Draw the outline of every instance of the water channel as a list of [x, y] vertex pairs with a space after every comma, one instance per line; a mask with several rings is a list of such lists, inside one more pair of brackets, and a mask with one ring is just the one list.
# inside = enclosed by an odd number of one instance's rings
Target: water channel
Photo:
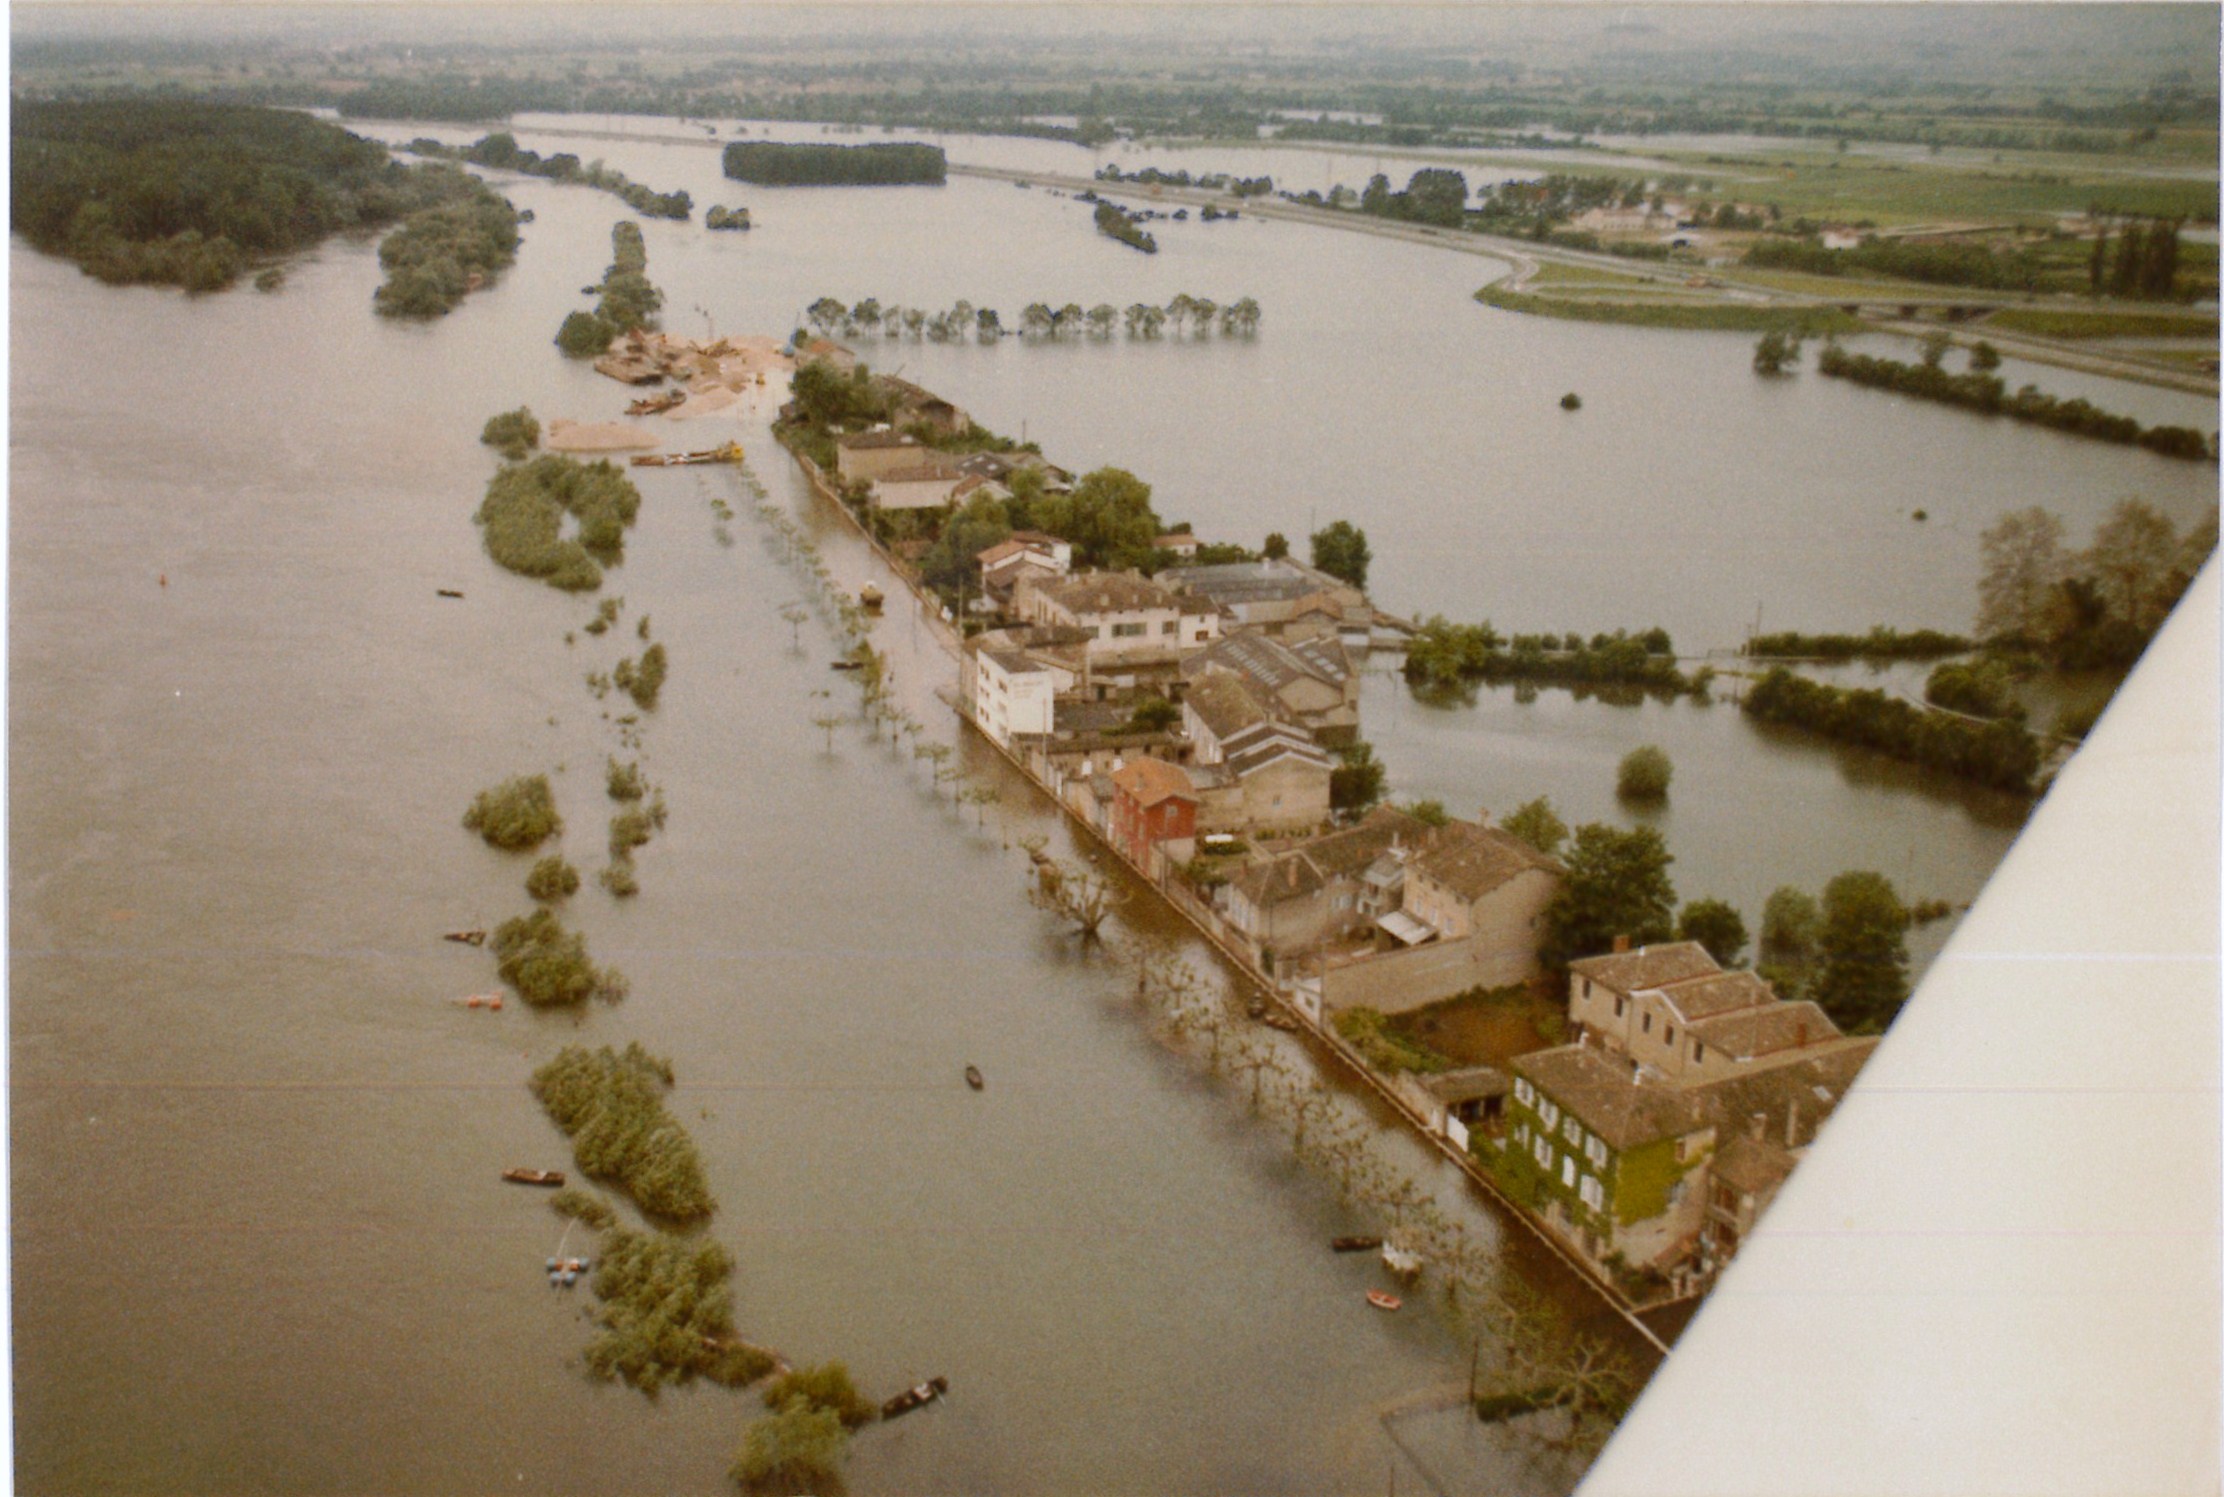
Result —
[[[1464, 1376], [1469, 1352], [1428, 1305], [1384, 1318], [1361, 1302], [1365, 1264], [1323, 1244], [1356, 1224], [1283, 1139], [1146, 1031], [1126, 1004], [1126, 976], [1052, 931], [1023, 898], [1020, 835], [1064, 833], [1007, 782], [1005, 804], [977, 824], [854, 726], [828, 749], [812, 715], [834, 680], [818, 633], [793, 648], [779, 610], [799, 586], [719, 477], [659, 473], [610, 592], [647, 614], [674, 657], [663, 704], [643, 729], [648, 773], [667, 789], [669, 829], [640, 856], [644, 894], [619, 905], [591, 889], [573, 902], [597, 956], [624, 967], [634, 995], [581, 1015], [465, 1012], [492, 962], [437, 934], [519, 912], [523, 870], [456, 824], [470, 795], [503, 775], [545, 768], [589, 870], [600, 862], [602, 760], [616, 731], [582, 677], [638, 647], [630, 631], [564, 642], [592, 610], [497, 571], [468, 524], [493, 461], [475, 439], [491, 412], [526, 402], [543, 416], [608, 417], [621, 393], [549, 345], [607, 259], [613, 199], [535, 181], [504, 185], [539, 221], [495, 288], [430, 327], [386, 324], [369, 313], [375, 250], [332, 242], [271, 295], [114, 290], [11, 245], [11, 852], [16, 1479], [28, 1491], [455, 1492], [716, 1490], [753, 1406], [714, 1389], [646, 1402], [575, 1367], [588, 1301], [540, 1282], [559, 1224], [502, 1167], [561, 1161], [563, 1144], [522, 1089], [531, 1066], [567, 1043], [634, 1040], [671, 1055], [735, 1256], [737, 1324], [798, 1360], [840, 1357], [880, 1391], [940, 1370], [960, 1395], [857, 1443], [859, 1491], [1376, 1491], [1394, 1467], [1417, 1490], [1564, 1491], [1574, 1475], [1522, 1442], [1452, 1417], [1399, 1427], [1420, 1464], [1395, 1449], [1381, 1406]], [[1691, 647], [1734, 642], [1757, 606], [1770, 626], [1954, 625], [1966, 618], [1976, 533], [2002, 509], [2045, 502], [2074, 530], [2139, 491], [2189, 519], [2214, 493], [2209, 473], [1802, 379], [1762, 386], [1745, 369], [1745, 340], [1527, 322], [1468, 299], [1481, 262], [1358, 236], [1243, 221], [1167, 226], [1147, 261], [1089, 231], [1085, 207], [1000, 183], [933, 191], [774, 193], [720, 183], [715, 152], [521, 137], [600, 155], [657, 188], [749, 204], [746, 236], [646, 224], [668, 326], [778, 332], [819, 294], [978, 304], [1258, 296], [1256, 341], [1024, 349], [892, 345], [880, 358], [1074, 467], [1126, 464], [1159, 487], [1160, 508], [1211, 536], [1350, 517], [1373, 538], [1375, 589], [1389, 607], [1556, 629], [1664, 623]], [[1679, 769], [1669, 813], [1685, 890], [1756, 901], [1772, 884], [1880, 865], [1915, 893], [1971, 894], [2012, 836], [2017, 815], [1920, 780], [1756, 733], [1729, 706], [1620, 709], [1549, 694], [1448, 710], [1411, 703], [1393, 676], [1369, 680], [1368, 725], [1402, 792], [1463, 807], [1550, 791], [1572, 817], [1620, 815], [1600, 798], [1618, 745], [1651, 737]], [[913, 711], [961, 743], [930, 686], [943, 669], [923, 629], [893, 610], [880, 635]], [[865, 564], [748, 426], [757, 470], [851, 577]], [[2143, 419], [2213, 420], [2180, 396], [2107, 387]], [[1507, 1239], [1507, 1260], [1576, 1309], [1582, 1297]], [[709, 500], [724, 492], [745, 514], [719, 543]]]

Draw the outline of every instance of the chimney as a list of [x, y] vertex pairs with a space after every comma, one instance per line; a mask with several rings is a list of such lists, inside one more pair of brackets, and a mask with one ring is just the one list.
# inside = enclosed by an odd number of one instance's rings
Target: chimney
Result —
[[1786, 1123], [1785, 1148], [1789, 1150], [1797, 1147], [1797, 1132], [1799, 1116], [1799, 1099], [1795, 1096], [1790, 1101]]
[[1616, 935], [1613, 939], [1612, 950], [1613, 954], [1626, 954], [1630, 948], [1630, 936], [1626, 933]]

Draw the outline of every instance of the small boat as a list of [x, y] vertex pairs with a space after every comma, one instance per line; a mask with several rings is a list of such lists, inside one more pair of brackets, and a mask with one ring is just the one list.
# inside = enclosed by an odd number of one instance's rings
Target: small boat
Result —
[[684, 403], [687, 398], [686, 391], [674, 389], [660, 395], [636, 400], [628, 405], [626, 413], [635, 416], [657, 414], [674, 408]]
[[455, 1001], [462, 1006], [471, 1009], [485, 1009], [498, 1012], [502, 1009], [504, 1000], [500, 994], [474, 994]]
[[1393, 1312], [1401, 1308], [1402, 1302], [1398, 1297], [1379, 1290], [1369, 1290], [1365, 1296], [1368, 1303], [1377, 1309]]
[[964, 1075], [966, 1082], [970, 1088], [976, 1091], [982, 1091], [985, 1087], [985, 1079], [977, 1066], [967, 1065], [964, 1071]]
[[1270, 1009], [1260, 1017], [1260, 1022], [1271, 1028], [1286, 1032], [1295, 1032], [1300, 1028], [1299, 1021], [1280, 1010]]
[[946, 1394], [949, 1384], [945, 1377], [937, 1376], [929, 1380], [915, 1385], [885, 1402], [882, 1407], [881, 1416], [883, 1420], [891, 1420], [916, 1409]]
[[1374, 1251], [1382, 1246], [1382, 1238], [1375, 1236], [1340, 1236], [1332, 1239], [1331, 1247], [1334, 1252], [1343, 1253]]
[[744, 460], [743, 448], [737, 443], [727, 443], [718, 448], [674, 454], [639, 454], [631, 458], [632, 466], [680, 466], [719, 463], [738, 463]]
[[859, 593], [859, 602], [869, 612], [879, 612], [883, 605], [885, 597], [877, 586], [868, 582], [861, 587]]
[[502, 1172], [502, 1179], [508, 1182], [540, 1186], [560, 1187], [565, 1184], [565, 1176], [562, 1172], [513, 1167]]
[[855, 660], [841, 659], [830, 662], [830, 668], [839, 671], [853, 671], [861, 668], [861, 662]]
[[476, 947], [484, 943], [487, 933], [483, 928], [445, 933], [443, 939]]
[[462, 599], [465, 595], [459, 590], [439, 587], [436, 591], [437, 596], [450, 599]]

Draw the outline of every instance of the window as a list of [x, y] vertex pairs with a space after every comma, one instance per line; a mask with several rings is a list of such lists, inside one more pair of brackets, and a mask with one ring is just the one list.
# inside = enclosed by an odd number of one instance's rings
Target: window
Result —
[[1649, 1010], [1643, 1015], [1642, 1026], [1642, 1031], [1646, 1033], [1651, 1033], [1653, 1015]]
[[1575, 1187], [1577, 1174], [1575, 1161], [1572, 1155], [1563, 1155], [1561, 1159], [1561, 1176], [1563, 1185], [1571, 1189]]
[[1674, 1042], [1675, 1032], [1673, 1024], [1666, 1026], [1664, 1037], [1664, 1044], [1672, 1048]]
[[1607, 1158], [1607, 1150], [1602, 1139], [1592, 1136], [1586, 1146], [1585, 1153], [1594, 1165], [1603, 1168]]
[[1161, 635], [1177, 635], [1179, 627], [1178, 621], [1166, 621], [1161, 625]]
[[1694, 1062], [1703, 1062], [1705, 1054], [1703, 1042], [1694, 1040], [1692, 1058]]
[[1146, 632], [1147, 626], [1139, 621], [1134, 623], [1117, 623], [1111, 626], [1113, 638], [1129, 638], [1141, 636]]
[[1532, 1140], [1532, 1152], [1540, 1167], [1550, 1169], [1552, 1151], [1550, 1146], [1541, 1135]]
[[1540, 1118], [1547, 1132], [1557, 1126], [1560, 1118], [1560, 1111], [1556, 1104], [1547, 1099], [1541, 1101], [1538, 1110]]
[[1517, 1077], [1514, 1086], [1514, 1090], [1517, 1100], [1524, 1104], [1531, 1104], [1534, 1098], [1534, 1093], [1526, 1079]]
[[1604, 1211], [1604, 1191], [1600, 1181], [1587, 1173], [1582, 1176], [1578, 1190], [1579, 1197], [1585, 1205], [1596, 1211]]
[[1583, 1129], [1574, 1116], [1570, 1115], [1566, 1120], [1562, 1131], [1565, 1138], [1572, 1144], [1580, 1146], [1584, 1136]]
[[1581, 983], [1581, 996], [1587, 1002], [1592, 994], [1592, 984], [1588, 978], [1582, 978]]
[[1626, 997], [1617, 994], [1614, 1005], [1614, 1013], [1616, 1018], [1624, 1017], [1626, 1006]]

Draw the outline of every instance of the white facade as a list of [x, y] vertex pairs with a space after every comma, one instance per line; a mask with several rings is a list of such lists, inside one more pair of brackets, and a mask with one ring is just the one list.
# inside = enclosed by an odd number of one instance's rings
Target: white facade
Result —
[[975, 654], [973, 709], [974, 719], [996, 743], [1009, 747], [1015, 735], [1049, 734], [1053, 728], [1055, 696], [1060, 689], [1070, 689], [1076, 678], [1070, 673], [1039, 662], [1024, 661], [1002, 652], [982, 651]]

